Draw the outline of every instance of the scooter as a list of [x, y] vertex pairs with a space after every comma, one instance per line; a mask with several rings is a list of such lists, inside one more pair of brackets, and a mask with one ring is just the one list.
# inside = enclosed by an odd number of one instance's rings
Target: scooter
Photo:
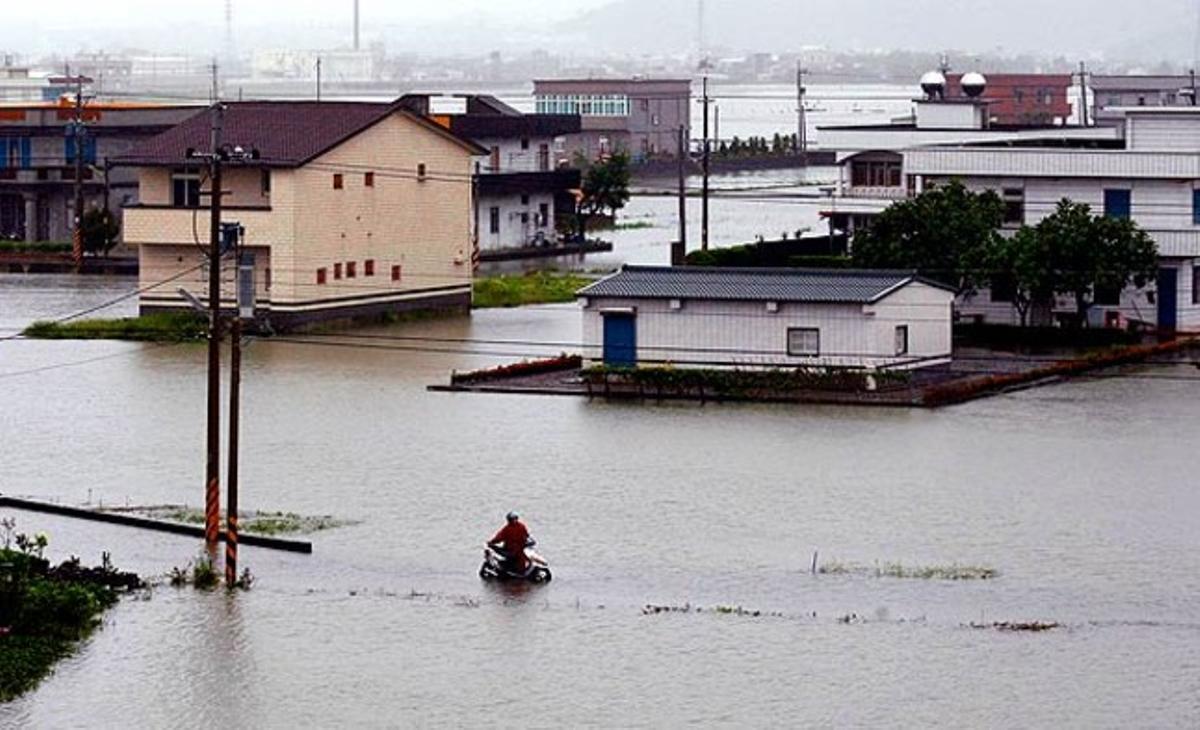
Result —
[[530, 538], [525, 547], [525, 554], [527, 565], [525, 572], [519, 571], [511, 563], [503, 551], [491, 545], [485, 546], [484, 561], [479, 570], [480, 578], [484, 580], [509, 581], [527, 581], [533, 583], [546, 583], [552, 581], [552, 575], [545, 558], [535, 551], [536, 542]]

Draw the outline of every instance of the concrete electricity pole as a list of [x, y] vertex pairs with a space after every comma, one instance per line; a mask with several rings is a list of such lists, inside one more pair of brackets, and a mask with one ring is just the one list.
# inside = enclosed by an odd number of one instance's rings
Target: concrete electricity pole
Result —
[[1090, 126], [1090, 119], [1088, 99], [1088, 86], [1086, 64], [1082, 60], [1079, 64], [1081, 125], [1085, 127]]
[[686, 256], [687, 242], [687, 202], [686, 179], [686, 166], [690, 147], [690, 143], [686, 125], [681, 125], [678, 130], [678, 152], [677, 156], [678, 168], [678, 239], [682, 257]]
[[84, 104], [83, 85], [93, 83], [93, 79], [80, 75], [70, 75], [69, 70], [66, 76], [49, 78], [50, 83], [75, 86], [75, 98], [70, 133], [74, 158], [73, 173], [74, 205], [72, 239], [72, 253], [77, 271], [81, 267], [83, 258], [83, 237], [82, 226], [84, 201], [83, 182], [84, 168], [84, 155], [86, 147], [86, 128], [84, 122]]
[[706, 67], [702, 83], [703, 93], [702, 101], [703, 109], [702, 175], [701, 243], [701, 249], [707, 252], [709, 245], [709, 216], [710, 154], [711, 150], [709, 136], [709, 110], [710, 100], [708, 94], [707, 60], [705, 61]]
[[807, 168], [808, 160], [808, 145], [805, 101], [806, 91], [804, 80], [808, 70], [804, 68], [802, 60], [797, 60], [797, 67], [796, 82], [797, 88], [797, 107], [798, 123], [796, 143], [796, 150], [801, 156], [801, 164]]

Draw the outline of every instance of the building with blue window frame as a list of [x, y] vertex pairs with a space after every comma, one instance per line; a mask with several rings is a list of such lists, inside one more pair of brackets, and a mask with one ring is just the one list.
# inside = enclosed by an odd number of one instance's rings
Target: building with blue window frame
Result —
[[[73, 107], [64, 101], [0, 107], [0, 238], [33, 242], [53, 240], [65, 241], [71, 238], [74, 215], [76, 144]], [[170, 128], [195, 113], [198, 107], [99, 103], [85, 107], [82, 144], [83, 164], [82, 183], [86, 206], [104, 206], [106, 199], [109, 207], [120, 218], [122, 205], [138, 201], [138, 180], [131, 170], [109, 167], [106, 161], [128, 152], [135, 144]]]

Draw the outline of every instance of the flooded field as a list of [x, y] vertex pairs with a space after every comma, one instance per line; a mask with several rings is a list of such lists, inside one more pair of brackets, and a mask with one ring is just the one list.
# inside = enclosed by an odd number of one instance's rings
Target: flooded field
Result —
[[[353, 524], [312, 536], [316, 554], [297, 557], [243, 547], [241, 560], [259, 578], [252, 591], [235, 595], [158, 587], [144, 600], [124, 600], [90, 641], [35, 693], [0, 709], [3, 727], [227, 727], [618, 726], [1189, 727], [1200, 723], [1200, 501], [1192, 455], [1200, 422], [1200, 386], [1192, 367], [1142, 369], [1122, 378], [1085, 380], [935, 412], [804, 407], [617, 405], [566, 399], [428, 393], [451, 372], [563, 349], [528, 343], [578, 341], [579, 313], [561, 304], [396, 326], [375, 331], [408, 348], [331, 347], [329, 337], [303, 343], [254, 342], [245, 353], [241, 503], [248, 509], [334, 516]], [[204, 347], [0, 341], [0, 491], [75, 504], [201, 504], [203, 494]], [[159, 576], [197, 556], [193, 540], [3, 510], [25, 531], [47, 530], [54, 560], [76, 554], [96, 563], [105, 549], [121, 567]], [[493, 590], [476, 578], [482, 543], [513, 508], [522, 511], [556, 572], [553, 584], [527, 593]], [[0, 276], [0, 338], [36, 318], [66, 314], [132, 290], [130, 280], [91, 280], [78, 292], [69, 278]], [[1057, 622], [1044, 633], [970, 628], [1000, 622]], [[437, 339], [520, 343], [428, 346]], [[812, 574], [813, 552], [827, 571]]]

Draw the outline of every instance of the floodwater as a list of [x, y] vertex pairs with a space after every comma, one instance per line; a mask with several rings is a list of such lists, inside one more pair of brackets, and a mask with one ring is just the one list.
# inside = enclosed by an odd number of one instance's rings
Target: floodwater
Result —
[[[106, 616], [103, 628], [33, 694], [0, 708], [4, 727], [637, 727], [1195, 727], [1200, 721], [1200, 499], [1192, 456], [1200, 420], [1200, 384], [1183, 368], [1143, 369], [1126, 378], [1085, 380], [939, 411], [757, 406], [621, 405], [571, 399], [441, 394], [424, 390], [449, 374], [541, 350], [527, 343], [578, 339], [578, 312], [557, 305], [388, 327], [382, 349], [259, 341], [246, 350], [241, 468], [243, 507], [333, 515], [358, 524], [315, 535], [312, 557], [242, 548], [242, 562], [259, 578], [252, 591], [233, 595], [158, 587], [144, 600], [128, 598]], [[204, 351], [202, 346], [0, 341], [0, 490], [70, 503], [201, 504], [204, 461]], [[95, 562], [106, 549], [120, 567], [159, 575], [196, 557], [197, 541], [2, 510], [26, 531], [48, 530], [55, 561], [75, 553]], [[553, 584], [510, 593], [480, 584], [475, 575], [483, 542], [513, 507], [524, 514], [556, 572]], [[0, 276], [0, 329], [75, 310], [133, 289], [128, 280], [88, 280], [89, 290], [66, 294], [71, 278]], [[809, 574], [814, 550], [822, 562], [984, 565], [1001, 572], [994, 581], [958, 582]], [[642, 615], [644, 604], [740, 607], [778, 615], [755, 617], [699, 612]], [[966, 626], [997, 621], [1058, 621], [1064, 628], [1041, 634], [1008, 634]], [[510, 341], [510, 345], [434, 342], [431, 338]]]

